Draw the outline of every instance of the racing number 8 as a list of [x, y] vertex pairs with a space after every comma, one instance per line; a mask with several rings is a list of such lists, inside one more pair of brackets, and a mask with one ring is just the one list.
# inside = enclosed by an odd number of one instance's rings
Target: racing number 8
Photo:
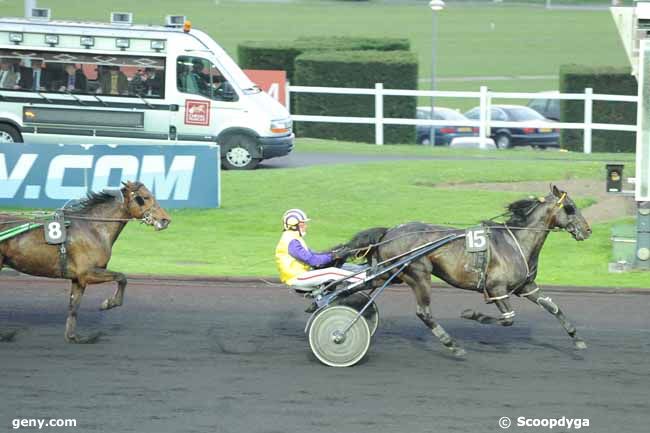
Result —
[[47, 225], [49, 239], [53, 241], [57, 241], [61, 239], [62, 237], [61, 223], [57, 221], [52, 221]]

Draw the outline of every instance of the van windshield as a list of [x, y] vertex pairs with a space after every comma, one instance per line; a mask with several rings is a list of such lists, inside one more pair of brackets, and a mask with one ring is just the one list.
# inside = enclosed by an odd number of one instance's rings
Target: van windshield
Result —
[[232, 86], [219, 69], [211, 62], [205, 58], [192, 56], [179, 56], [176, 63], [177, 77], [177, 86], [179, 91], [185, 93], [200, 95], [213, 100], [222, 101], [228, 101], [232, 102], [237, 100], [237, 94], [232, 90]]
[[234, 86], [240, 88], [246, 94], [258, 93], [262, 90], [254, 83], [250, 79], [241, 69], [233, 59], [211, 38], [206, 38], [208, 47], [219, 61], [220, 66], [222, 66], [223, 72]]

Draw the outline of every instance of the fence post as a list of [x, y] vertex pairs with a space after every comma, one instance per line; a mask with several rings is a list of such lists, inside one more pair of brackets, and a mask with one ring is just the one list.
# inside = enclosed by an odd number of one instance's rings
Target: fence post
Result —
[[384, 145], [383, 122], [384, 115], [383, 113], [383, 83], [375, 83], [375, 129], [376, 145]]
[[585, 88], [584, 122], [583, 145], [584, 146], [583, 151], [586, 154], [590, 154], [592, 151], [592, 119], [593, 97], [593, 88]]
[[480, 123], [479, 128], [480, 146], [484, 148], [487, 144], [489, 111], [488, 96], [488, 90], [487, 86], [480, 86], [480, 95], [479, 99], [480, 107]]
[[289, 113], [291, 113], [290, 107], [291, 108], [290, 104], [291, 86], [289, 81], [286, 82], [285, 91], [285, 100], [286, 108]]

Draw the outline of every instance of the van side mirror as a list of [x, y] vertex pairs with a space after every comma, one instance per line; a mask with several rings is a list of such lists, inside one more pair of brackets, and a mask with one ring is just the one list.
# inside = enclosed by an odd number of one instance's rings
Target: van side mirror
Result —
[[231, 84], [227, 81], [225, 81], [221, 86], [219, 98], [220, 99], [224, 101], [235, 101], [237, 100], [237, 96]]

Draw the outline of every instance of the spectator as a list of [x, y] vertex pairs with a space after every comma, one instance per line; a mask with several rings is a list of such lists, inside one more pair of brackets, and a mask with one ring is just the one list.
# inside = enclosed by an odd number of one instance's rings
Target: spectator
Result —
[[137, 70], [132, 78], [129, 83], [129, 95], [145, 96], [146, 92], [146, 77], [145, 73], [141, 70]]
[[31, 67], [25, 66], [21, 67], [21, 78], [19, 84], [21, 89], [27, 90], [38, 91], [46, 90], [48, 82], [47, 70], [43, 68], [43, 63], [42, 59], [31, 59]]
[[120, 70], [118, 66], [111, 66], [108, 71], [104, 71], [100, 76], [100, 86], [98, 93], [110, 95], [124, 95], [128, 94], [128, 81], [126, 75]]
[[58, 91], [63, 92], [68, 92], [85, 93], [87, 88], [87, 80], [84, 74], [80, 69], [76, 69], [74, 64], [66, 64], [64, 68], [64, 74], [59, 86]]
[[2, 59], [0, 62], [0, 88], [5, 89], [19, 89], [20, 73], [16, 69], [16, 62], [12, 59]]
[[178, 68], [178, 86], [179, 90], [186, 93], [197, 94], [199, 93], [200, 86], [199, 85], [199, 79], [187, 65], [179, 63]]
[[195, 58], [192, 62], [192, 69], [191, 74], [196, 78], [194, 78], [198, 87], [198, 93], [203, 94], [201, 95], [209, 96], [209, 88], [210, 78], [209, 74], [203, 73], [204, 65], [202, 59]]
[[163, 75], [153, 68], [146, 68], [145, 71], [145, 82], [146, 92], [147, 96], [163, 96], [163, 89], [164, 91], [163, 82]]

